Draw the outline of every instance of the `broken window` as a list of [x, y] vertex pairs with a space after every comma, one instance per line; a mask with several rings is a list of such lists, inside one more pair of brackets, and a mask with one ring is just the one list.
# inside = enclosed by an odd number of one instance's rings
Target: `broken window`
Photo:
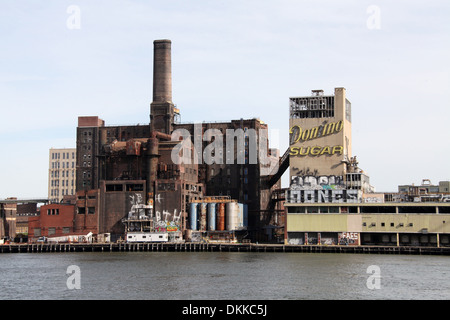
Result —
[[107, 184], [106, 187], [106, 192], [112, 192], [123, 191], [123, 185], [121, 184]]

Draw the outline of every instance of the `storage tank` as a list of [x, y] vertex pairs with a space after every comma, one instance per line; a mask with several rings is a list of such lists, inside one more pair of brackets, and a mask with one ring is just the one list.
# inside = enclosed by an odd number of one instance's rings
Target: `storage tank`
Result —
[[226, 230], [236, 230], [238, 225], [238, 214], [239, 208], [237, 202], [230, 202], [226, 203]]
[[225, 203], [218, 203], [217, 208], [217, 230], [220, 231], [224, 231], [225, 229]]
[[196, 203], [190, 203], [190, 225], [192, 230], [197, 230], [197, 210], [198, 204]]
[[207, 218], [207, 203], [201, 203], [200, 220], [200, 225], [199, 230], [202, 231], [206, 231], [207, 224], [206, 226]]
[[213, 203], [208, 203], [208, 230], [211, 231], [215, 231], [216, 229], [216, 203], [212, 202]]

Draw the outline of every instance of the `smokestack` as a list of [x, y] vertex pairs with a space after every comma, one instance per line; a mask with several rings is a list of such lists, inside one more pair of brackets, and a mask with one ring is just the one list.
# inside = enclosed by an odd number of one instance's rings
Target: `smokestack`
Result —
[[164, 40], [154, 40], [154, 59], [153, 82], [153, 103], [159, 103], [172, 102], [172, 84], [171, 61], [171, 41], [166, 39]]
[[157, 131], [166, 134], [171, 134], [173, 130], [174, 118], [174, 106], [172, 100], [172, 86], [171, 63], [171, 40], [154, 40], [154, 59], [153, 82], [153, 101], [150, 106], [150, 127], [151, 131]]

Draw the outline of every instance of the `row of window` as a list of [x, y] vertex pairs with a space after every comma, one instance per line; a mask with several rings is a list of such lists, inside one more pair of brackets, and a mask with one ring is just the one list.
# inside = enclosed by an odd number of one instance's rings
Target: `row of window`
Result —
[[72, 161], [70, 166], [70, 162], [57, 162], [52, 162], [52, 169], [60, 169], [61, 167], [61, 163], [62, 163], [62, 168], [65, 169], [67, 168], [68, 169], [71, 167], [73, 170], [75, 167], [75, 163], [76, 162]]
[[[59, 174], [60, 172], [58, 171], [51, 171], [51, 178], [59, 178], [60, 175]], [[69, 170], [63, 170], [64, 171], [61, 171], [63, 179], [65, 177], [70, 177]], [[71, 176], [74, 177], [75, 175], [75, 170], [71, 170]]]
[[[78, 214], [86, 214], [86, 208], [84, 207], [79, 207], [78, 210]], [[88, 207], [87, 209], [87, 213], [90, 214], [95, 214], [95, 207]]]
[[[70, 189], [70, 194], [69, 193], [69, 189], [63, 189], [61, 190], [61, 194], [62, 196], [66, 195], [74, 195], [74, 189], [72, 189], [74, 188]], [[59, 189], [51, 189], [51, 196], [59, 197]]]
[[[58, 152], [53, 152], [52, 155], [52, 160], [56, 160], [61, 159], [61, 154], [63, 160], [66, 159], [70, 159], [69, 154], [71, 153], [69, 152], [62, 152], [56, 153]], [[73, 159], [75, 159], [75, 152], [71, 152], [72, 158]]]
[[[64, 187], [66, 186], [67, 188], [69, 185], [69, 180], [55, 180], [51, 180], [51, 187], [59, 187], [60, 185], [59, 181], [60, 182], [61, 181], [61, 186]], [[70, 183], [73, 188], [74, 185], [74, 180], [70, 180]]]
[[[48, 230], [48, 236], [56, 234], [56, 231], [57, 227], [49, 227]], [[33, 233], [35, 237], [40, 237], [41, 235], [41, 228], [34, 228]], [[67, 234], [70, 233], [70, 227], [62, 227], [62, 232], [63, 234]], [[60, 228], [59, 226], [58, 228]]]
[[[370, 223], [369, 227], [376, 227], [376, 223], [375, 222], [371, 222], [373, 223]], [[384, 222], [382, 222], [380, 223], [381, 227], [385, 227], [386, 225], [386, 223]], [[399, 222], [398, 227], [404, 227], [404, 223], [400, 223]], [[391, 222], [390, 225], [390, 227], [395, 227], [395, 223], [393, 222]], [[366, 227], [367, 226], [368, 226], [367, 222], [363, 222], [362, 225]], [[408, 227], [412, 227], [413, 225], [413, 223], [408, 223]]]

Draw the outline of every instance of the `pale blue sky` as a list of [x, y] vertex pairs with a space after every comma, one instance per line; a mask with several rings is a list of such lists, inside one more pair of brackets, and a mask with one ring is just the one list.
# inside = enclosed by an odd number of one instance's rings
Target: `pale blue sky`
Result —
[[[226, 120], [258, 117], [280, 132], [279, 147], [284, 151], [288, 145], [288, 97], [309, 95], [312, 89], [323, 89], [326, 94], [333, 94], [335, 87], [346, 87], [348, 99], [352, 102], [353, 154], [357, 156], [361, 167], [368, 172], [377, 191], [395, 191], [398, 184], [419, 183], [425, 177], [435, 182], [450, 179], [449, 158], [450, 72], [450, 1], [308, 1], [182, 0], [178, 1], [60, 0], [24, 1], [0, 0], [0, 142], [3, 152], [0, 158], [0, 197], [47, 197], [48, 152], [50, 148], [74, 147], [77, 117], [81, 115], [97, 115], [106, 121], [106, 125], [148, 123], [152, 89], [153, 39], [172, 39], [173, 100], [181, 110], [182, 122]], [[72, 15], [66, 11], [73, 4], [80, 9], [80, 29], [68, 29], [67, 24]], [[374, 15], [367, 9], [373, 4], [379, 9], [378, 29], [370, 29], [366, 23]]]

